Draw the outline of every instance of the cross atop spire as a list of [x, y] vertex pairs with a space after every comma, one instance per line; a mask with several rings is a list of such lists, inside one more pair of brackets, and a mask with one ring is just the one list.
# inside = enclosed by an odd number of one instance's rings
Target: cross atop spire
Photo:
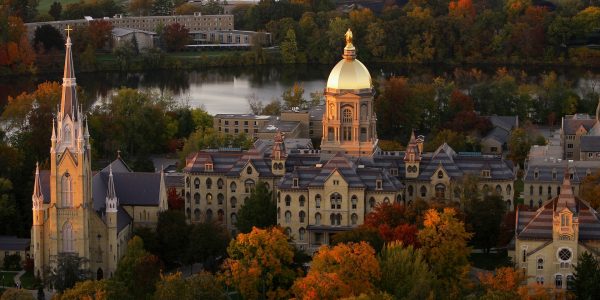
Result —
[[78, 112], [79, 106], [77, 101], [75, 72], [74, 71], [72, 53], [71, 47], [72, 45], [69, 32], [73, 30], [69, 25], [65, 30], [67, 33], [65, 59], [64, 67], [62, 91], [61, 104], [59, 116], [59, 120], [63, 120], [68, 115], [74, 121], [78, 119]]
[[71, 31], [74, 29], [69, 26], [71, 25], [67, 25], [67, 28], [65, 30], [67, 33], [67, 38], [71, 39], [70, 38], [70, 31]]

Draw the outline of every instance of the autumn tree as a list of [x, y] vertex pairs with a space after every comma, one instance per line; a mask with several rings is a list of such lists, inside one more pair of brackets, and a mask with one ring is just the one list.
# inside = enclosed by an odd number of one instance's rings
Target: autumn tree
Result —
[[127, 251], [124, 256], [119, 260], [116, 271], [112, 280], [124, 285], [124, 294], [118, 296], [134, 299], [142, 299], [151, 296], [155, 290], [155, 284], [159, 279], [160, 270], [162, 269], [161, 263], [156, 256], [149, 253], [144, 249], [143, 241], [138, 236], [134, 236], [128, 243]]
[[35, 53], [29, 43], [29, 41], [26, 28], [22, 20], [19, 17], [9, 16], [5, 20], [0, 19], [0, 74], [17, 74], [29, 72], [33, 70], [35, 58]]
[[221, 288], [221, 284], [215, 276], [207, 272], [203, 272], [195, 274], [185, 279], [180, 272], [179, 272], [168, 275], [161, 275], [161, 280], [157, 282], [157, 287], [154, 296], [155, 299], [176, 299], [183, 300], [206, 299], [224, 300], [228, 299], [226, 292]]
[[400, 241], [405, 245], [411, 245], [418, 246], [417, 235], [418, 231], [416, 225], [410, 225], [415, 223], [417, 219], [416, 213], [408, 206], [397, 203], [390, 204], [388, 203], [381, 203], [375, 207], [375, 210], [366, 215], [364, 226], [377, 229], [380, 236], [385, 242]]
[[132, 15], [139, 16], [144, 16], [149, 15], [152, 9], [153, 4], [153, 0], [133, 0], [129, 2], [128, 10]]
[[420, 250], [414, 248], [411, 245], [407, 246], [402, 244], [402, 242], [391, 242], [386, 245], [381, 252], [378, 257], [381, 268], [381, 279], [378, 285], [380, 289], [392, 295], [397, 299], [426, 299], [434, 296], [431, 291], [433, 276]]
[[344, 243], [346, 244], [351, 243], [355, 243], [366, 242], [377, 252], [381, 251], [382, 247], [383, 247], [385, 242], [377, 228], [366, 226], [363, 225], [348, 231], [344, 231], [336, 234], [333, 238], [331, 242], [333, 246]]
[[256, 185], [249, 198], [241, 206], [238, 212], [236, 228], [242, 233], [249, 233], [255, 227], [264, 229], [273, 226], [277, 224], [277, 207], [274, 201], [273, 202], [272, 192], [268, 190], [265, 182], [259, 181]]
[[109, 45], [112, 40], [112, 32], [113, 26], [109, 21], [103, 20], [95, 20], [90, 22], [87, 30], [89, 37], [91, 45], [96, 49], [100, 49], [104, 48]]
[[190, 40], [189, 33], [189, 29], [182, 25], [178, 23], [172, 23], [172, 24], [165, 26], [161, 36], [165, 44], [167, 50], [171, 52], [176, 51], [180, 51], [184, 49], [187, 44], [189, 44]]
[[292, 267], [294, 255], [293, 247], [288, 242], [287, 237], [280, 228], [259, 229], [254, 227], [249, 234], [238, 234], [235, 240], [231, 242], [227, 250], [229, 257], [224, 263], [224, 277], [227, 284], [236, 288], [244, 299], [289, 298], [288, 290], [299, 272]]
[[9, 288], [1, 294], [0, 295], [0, 300], [33, 300], [35, 299], [32, 295], [28, 290], [12, 288]]
[[580, 189], [580, 197], [585, 200], [589, 202], [591, 206], [595, 209], [600, 209], [600, 172], [595, 172], [586, 176], [581, 184]]
[[306, 102], [304, 98], [304, 87], [299, 83], [295, 82], [293, 86], [285, 90], [282, 95], [282, 98], [285, 108], [289, 109], [296, 108], [305, 108]]
[[296, 296], [301, 299], [336, 299], [363, 294], [368, 294], [376, 291], [375, 283], [381, 278], [381, 273], [378, 261], [375, 256], [375, 251], [370, 245], [365, 242], [358, 243], [339, 244], [331, 248], [327, 246], [322, 246], [314, 256], [310, 269], [306, 277], [297, 280], [292, 288]]
[[103, 300], [108, 298], [108, 294], [109, 284], [108, 280], [88, 280], [76, 283], [73, 287], [56, 296], [57, 300], [69, 300], [90, 299]]
[[168, 189], [167, 195], [168, 205], [170, 210], [183, 210], [183, 209], [185, 205], [184, 200], [182, 196], [178, 194], [177, 189], [173, 187], [172, 187]]
[[281, 51], [283, 59], [283, 63], [290, 64], [296, 63], [297, 50], [296, 37], [295, 31], [293, 29], [289, 29], [287, 32], [285, 37], [281, 44]]
[[437, 297], [457, 299], [461, 297], [469, 287], [468, 276], [469, 267], [468, 257], [470, 253], [470, 249], [467, 245], [467, 241], [471, 238], [471, 234], [465, 231], [464, 224], [456, 218], [456, 211], [451, 208], [445, 208], [442, 213], [432, 209], [425, 213], [424, 228], [418, 233], [418, 239], [421, 245], [422, 252], [431, 269], [435, 279], [434, 284], [434, 290]]

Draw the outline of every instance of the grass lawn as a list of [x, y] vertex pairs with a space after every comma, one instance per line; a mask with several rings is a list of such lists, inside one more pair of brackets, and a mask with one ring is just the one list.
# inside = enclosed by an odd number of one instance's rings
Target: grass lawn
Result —
[[14, 287], [14, 279], [13, 281], [14, 276], [19, 272], [5, 271], [0, 271], [0, 286]]
[[39, 3], [37, 9], [39, 14], [40, 13], [48, 13], [49, 9], [53, 2], [59, 2], [62, 4], [63, 12], [67, 5], [67, 4], [80, 2], [79, 1], [81, 0], [39, 0]]
[[510, 259], [507, 255], [506, 251], [501, 251], [498, 253], [491, 253], [487, 254], [483, 253], [472, 253], [469, 258], [470, 261], [474, 267], [487, 270], [493, 270], [497, 268], [506, 266], [510, 266]]

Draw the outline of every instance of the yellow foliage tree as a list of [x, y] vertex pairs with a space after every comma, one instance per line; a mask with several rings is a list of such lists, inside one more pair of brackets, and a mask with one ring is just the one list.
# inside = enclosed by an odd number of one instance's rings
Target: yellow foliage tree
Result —
[[254, 227], [249, 234], [239, 234], [230, 244], [227, 250], [229, 257], [224, 263], [224, 269], [223, 276], [226, 284], [232, 286], [237, 289], [244, 299], [255, 299], [264, 298], [273, 299], [288, 298], [288, 289], [300, 271], [293, 268], [294, 249], [288, 242], [287, 237], [280, 228], [260, 229]]
[[477, 276], [484, 291], [483, 295], [478, 299], [520, 299], [524, 300], [537, 299], [553, 299], [552, 295], [543, 286], [537, 285], [522, 285], [526, 277], [523, 272], [510, 267], [505, 267], [496, 269], [495, 274], [491, 273], [478, 273]]
[[318, 252], [314, 257], [308, 275], [304, 278], [297, 280], [292, 289], [297, 297], [301, 299], [337, 299], [346, 297], [372, 293], [376, 290], [374, 284], [379, 280], [381, 275], [379, 264], [375, 256], [375, 250], [366, 242], [339, 244], [332, 248], [325, 246], [321, 247]]

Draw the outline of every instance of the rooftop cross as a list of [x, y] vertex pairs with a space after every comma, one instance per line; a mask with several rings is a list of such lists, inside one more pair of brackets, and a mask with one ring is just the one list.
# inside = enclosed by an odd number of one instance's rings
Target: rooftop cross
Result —
[[70, 37], [70, 31], [71, 31], [74, 29], [69, 26], [71, 25], [67, 25], [67, 28], [64, 30], [67, 32], [67, 36]]

